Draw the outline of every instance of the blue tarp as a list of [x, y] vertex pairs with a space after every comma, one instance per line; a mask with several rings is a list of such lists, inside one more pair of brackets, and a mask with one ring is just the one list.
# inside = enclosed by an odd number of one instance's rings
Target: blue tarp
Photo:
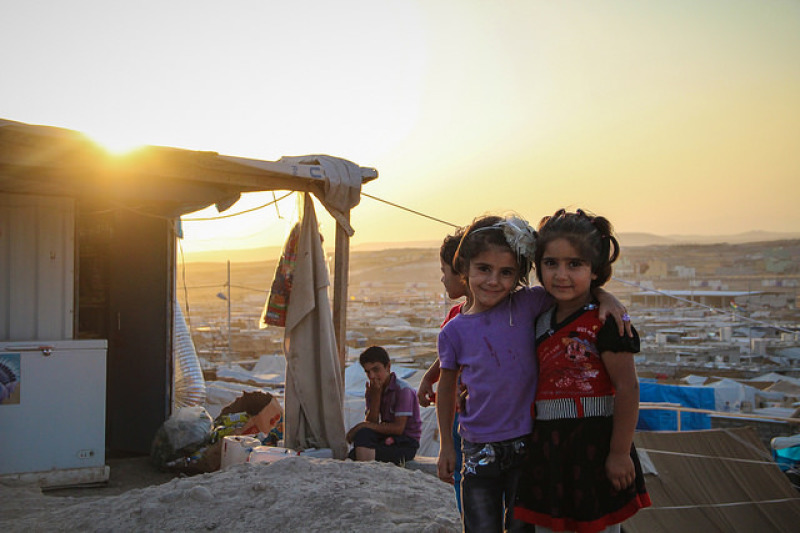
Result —
[[786, 437], [781, 436], [771, 439], [771, 449], [773, 458], [783, 472], [792, 469], [796, 469], [800, 468], [800, 434]]
[[800, 464], [800, 446], [794, 446], [792, 447], [785, 448], [778, 450], [772, 449], [772, 454], [773, 458], [776, 462], [781, 470], [784, 472], [792, 468], [797, 468]]
[[[640, 381], [640, 402], [674, 403], [686, 407], [715, 410], [715, 392], [713, 388], [658, 384]], [[677, 412], [673, 411], [640, 409], [637, 430], [668, 431], [674, 431], [678, 429], [677, 418]], [[681, 431], [689, 430], [710, 429], [711, 424], [709, 415], [698, 413], [681, 413]]]

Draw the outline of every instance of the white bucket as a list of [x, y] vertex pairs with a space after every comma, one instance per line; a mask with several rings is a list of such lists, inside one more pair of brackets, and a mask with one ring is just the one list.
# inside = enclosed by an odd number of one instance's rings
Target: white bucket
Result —
[[290, 456], [295, 456], [296, 452], [286, 448], [270, 446], [259, 446], [252, 449], [249, 456], [248, 462], [253, 463], [272, 463]]
[[248, 436], [225, 436], [222, 443], [221, 460], [221, 464], [220, 468], [224, 469], [230, 465], [246, 463], [252, 449], [261, 446], [261, 442], [256, 438]]

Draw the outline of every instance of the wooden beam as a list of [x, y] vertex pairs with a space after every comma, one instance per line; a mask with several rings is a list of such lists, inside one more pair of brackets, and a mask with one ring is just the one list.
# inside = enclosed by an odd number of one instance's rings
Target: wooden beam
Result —
[[[349, 274], [349, 251], [350, 243], [348, 234], [338, 223], [336, 226], [335, 247], [333, 299], [333, 321], [340, 365], [343, 373], [345, 368], [346, 358], [347, 310]], [[345, 215], [349, 223], [351, 213], [347, 212]]]

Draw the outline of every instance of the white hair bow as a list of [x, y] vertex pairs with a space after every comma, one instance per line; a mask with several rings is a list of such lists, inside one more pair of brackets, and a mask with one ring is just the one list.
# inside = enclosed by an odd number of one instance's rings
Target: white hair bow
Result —
[[533, 263], [536, 244], [536, 233], [530, 225], [525, 220], [515, 216], [512, 216], [497, 225], [501, 225], [507, 242], [517, 255], [524, 258]]

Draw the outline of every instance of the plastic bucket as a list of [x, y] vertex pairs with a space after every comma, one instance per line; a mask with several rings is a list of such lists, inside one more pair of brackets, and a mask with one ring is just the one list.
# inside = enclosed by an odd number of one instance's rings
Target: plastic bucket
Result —
[[221, 460], [221, 464], [220, 468], [223, 469], [231, 465], [240, 464], [247, 462], [251, 451], [255, 448], [261, 446], [261, 443], [257, 438], [246, 436], [225, 436], [222, 443]]

